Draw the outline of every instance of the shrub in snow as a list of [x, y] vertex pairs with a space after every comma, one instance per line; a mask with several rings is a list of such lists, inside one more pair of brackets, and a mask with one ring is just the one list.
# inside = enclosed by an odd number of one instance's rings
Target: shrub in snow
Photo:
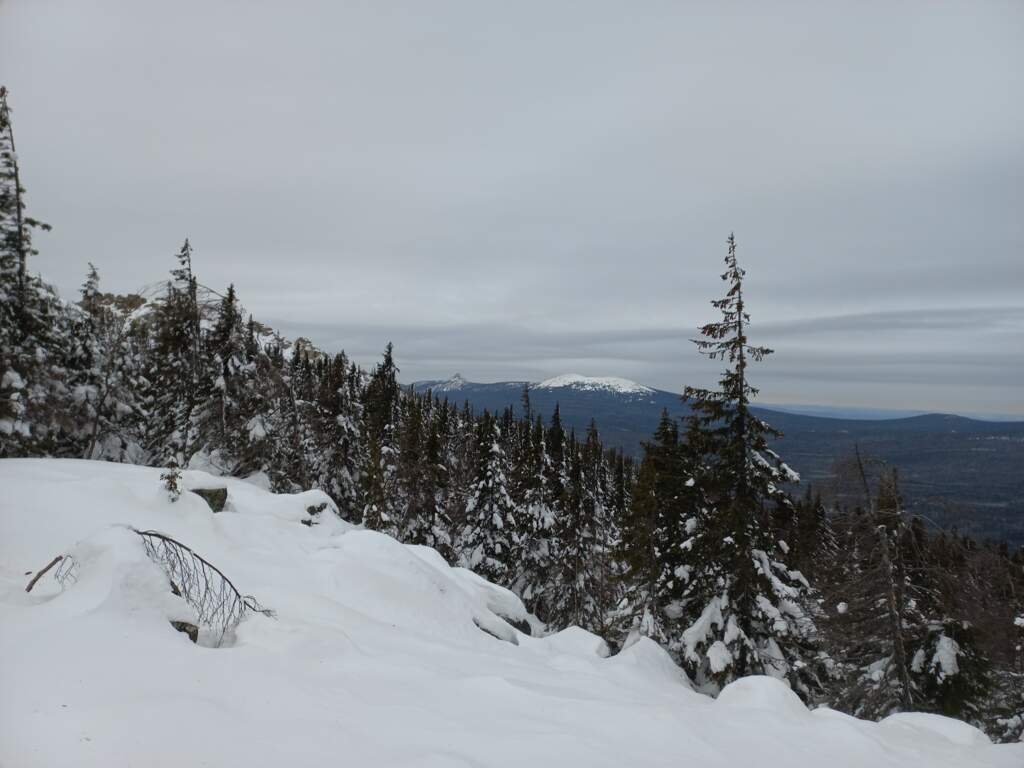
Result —
[[923, 644], [915, 651], [911, 666], [912, 675], [922, 697], [923, 708], [953, 717], [975, 720], [982, 713], [979, 708], [991, 686], [989, 662], [977, 651], [973, 627], [967, 622], [948, 621], [932, 624]]
[[169, 499], [172, 503], [177, 501], [181, 495], [182, 489], [180, 485], [181, 479], [181, 472], [177, 467], [172, 465], [160, 476]]

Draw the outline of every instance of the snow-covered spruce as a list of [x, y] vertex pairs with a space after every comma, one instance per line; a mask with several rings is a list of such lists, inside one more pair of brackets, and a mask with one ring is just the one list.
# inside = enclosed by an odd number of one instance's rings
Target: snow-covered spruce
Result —
[[737, 265], [735, 240], [730, 235], [722, 278], [729, 287], [724, 297], [711, 303], [721, 314], [721, 320], [703, 326], [697, 345], [703, 355], [726, 364], [717, 390], [687, 388], [684, 395], [694, 410], [688, 421], [687, 462], [691, 482], [680, 548], [685, 563], [674, 571], [674, 609], [685, 629], [670, 639], [697, 684], [713, 691], [744, 675], [763, 674], [785, 679], [806, 696], [813, 697], [821, 688], [821, 655], [815, 647], [817, 634], [811, 610], [813, 594], [805, 577], [785, 564], [786, 547], [774, 534], [775, 518], [792, 515], [793, 502], [781, 486], [799, 479], [766, 444], [773, 429], [750, 413], [749, 405], [757, 390], [748, 382], [747, 367], [772, 351], [747, 343], [748, 318], [742, 293], [743, 270]]
[[520, 542], [519, 529], [515, 516], [515, 506], [509, 494], [508, 463], [507, 457], [500, 444], [501, 433], [495, 418], [485, 413], [477, 428], [477, 469], [466, 507], [466, 518], [459, 540], [462, 562], [468, 568], [497, 583], [509, 583], [513, 581]]

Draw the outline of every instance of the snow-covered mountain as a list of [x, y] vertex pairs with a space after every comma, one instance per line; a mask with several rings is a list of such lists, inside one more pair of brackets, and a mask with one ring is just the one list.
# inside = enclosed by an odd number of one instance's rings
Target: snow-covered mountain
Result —
[[432, 390], [436, 393], [471, 392], [478, 396], [486, 392], [496, 392], [506, 399], [512, 395], [519, 396], [525, 386], [529, 386], [531, 397], [537, 392], [551, 392], [557, 394], [559, 390], [567, 393], [592, 392], [626, 396], [642, 396], [655, 394], [659, 391], [628, 379], [617, 377], [593, 377], [572, 373], [559, 375], [538, 382], [516, 381], [507, 381], [488, 384], [467, 381], [460, 373], [456, 373], [446, 380], [427, 380], [414, 382], [413, 386], [418, 391]]
[[[246, 482], [186, 471], [181, 498], [172, 503], [162, 486], [159, 469], [87, 461], [0, 459], [0, 743], [0, 765], [21, 768], [113, 766], [431, 766], [589, 766], [770, 766], [1017, 768], [1024, 763], [1024, 745], [993, 746], [983, 734], [955, 719], [902, 713], [875, 725], [824, 708], [809, 712], [783, 683], [767, 678], [746, 678], [727, 687], [716, 701], [694, 692], [664, 651], [645, 639], [610, 657], [602, 640], [574, 627], [547, 637], [513, 594], [461, 569], [451, 568], [432, 549], [403, 545], [384, 535], [354, 527], [334, 517], [322, 492], [277, 496]], [[222, 636], [199, 621], [195, 607], [173, 592], [192, 594], [181, 578], [152, 559], [141, 531], [166, 533], [220, 570], [242, 594], [251, 595], [276, 615], [248, 612]], [[226, 508], [217, 514], [189, 488], [226, 488]], [[169, 622], [199, 623], [198, 645]], [[57, 555], [66, 556], [26, 593], [26, 584]], [[210, 586], [223, 590], [223, 582], [208, 572]]]
[[628, 395], [639, 394], [653, 394], [656, 390], [627, 379], [615, 377], [589, 377], [578, 374], [563, 374], [532, 385], [533, 389], [542, 390], [567, 388], [582, 391], [601, 391]]

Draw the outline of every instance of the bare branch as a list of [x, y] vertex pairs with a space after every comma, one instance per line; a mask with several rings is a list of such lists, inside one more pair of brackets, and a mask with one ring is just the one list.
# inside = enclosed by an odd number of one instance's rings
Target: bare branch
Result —
[[35, 575], [26, 587], [25, 591], [29, 593], [40, 579], [44, 575], [59, 562], [64, 559], [64, 555], [57, 555], [52, 561], [39, 571]]

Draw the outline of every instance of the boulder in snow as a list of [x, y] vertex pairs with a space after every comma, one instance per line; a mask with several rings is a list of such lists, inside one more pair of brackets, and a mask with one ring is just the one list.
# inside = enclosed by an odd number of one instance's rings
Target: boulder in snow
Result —
[[918, 712], [903, 712], [891, 715], [883, 719], [879, 725], [884, 729], [904, 732], [909, 735], [915, 732], [923, 738], [940, 737], [954, 744], [971, 747], [991, 744], [990, 740], [982, 731], [963, 721], [938, 715]]
[[781, 713], [797, 717], [807, 716], [809, 712], [797, 695], [783, 682], [775, 678], [763, 675], [754, 675], [741, 678], [727, 685], [718, 696], [716, 704], [745, 709], [756, 709]]
[[220, 488], [191, 488], [191, 492], [196, 494], [205, 500], [213, 513], [221, 512], [225, 508], [228, 492], [225, 486]]
[[199, 630], [198, 626], [192, 623], [184, 621], [172, 621], [170, 623], [173, 628], [177, 631], [186, 634], [194, 645], [198, 642], [198, 638]]

